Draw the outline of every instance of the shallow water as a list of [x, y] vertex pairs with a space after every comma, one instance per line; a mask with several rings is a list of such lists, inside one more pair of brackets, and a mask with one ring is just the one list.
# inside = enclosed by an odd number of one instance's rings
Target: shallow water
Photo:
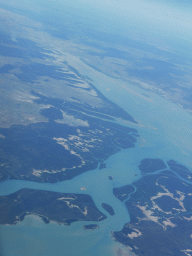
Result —
[[[111, 231], [117, 231], [122, 229], [125, 223], [129, 221], [129, 215], [124, 205], [112, 193], [113, 187], [117, 187], [132, 183], [135, 180], [140, 178], [140, 172], [138, 168], [140, 161], [144, 158], [160, 158], [165, 161], [173, 159], [190, 168], [192, 165], [192, 148], [191, 144], [192, 138], [192, 118], [188, 113], [179, 107], [153, 93], [145, 92], [141, 89], [106, 76], [82, 64], [72, 62], [71, 64], [83, 74], [88, 76], [95, 81], [95, 85], [107, 98], [116, 103], [124, 109], [138, 121], [138, 125], [132, 124], [118, 119], [119, 123], [133, 127], [139, 131], [140, 137], [135, 148], [124, 150], [108, 158], [106, 161], [107, 168], [101, 170], [97, 169], [84, 173], [70, 181], [66, 181], [54, 184], [43, 184], [34, 182], [10, 180], [0, 183], [1, 195], [7, 195], [16, 191], [22, 188], [31, 188], [70, 193], [86, 193], [91, 195], [96, 205], [108, 218], [101, 222], [82, 222], [72, 223], [71, 226], [59, 225], [55, 223], [46, 224], [35, 216], [28, 216], [20, 223], [14, 226], [4, 226], [0, 227], [1, 233], [1, 238], [2, 256], [22, 256], [26, 255], [30, 256], [39, 255], [44, 256], [59, 255], [66, 255], [77, 256], [90, 255], [94, 256], [99, 255], [116, 255], [120, 245], [111, 238]], [[102, 203], [106, 203], [112, 206], [115, 212], [115, 216], [110, 216], [101, 206]], [[98, 224], [100, 228], [93, 231], [83, 230], [83, 224]], [[113, 176], [112, 182], [107, 176]], [[80, 187], [84, 187], [87, 189], [82, 191]], [[105, 89], [110, 87], [110, 91]], [[144, 96], [143, 92], [149, 96]], [[126, 252], [128, 256], [130, 252]]]

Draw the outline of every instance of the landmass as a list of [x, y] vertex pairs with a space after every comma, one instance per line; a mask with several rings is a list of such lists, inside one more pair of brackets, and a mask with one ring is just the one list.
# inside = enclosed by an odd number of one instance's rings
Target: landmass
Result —
[[157, 171], [163, 169], [167, 168], [167, 167], [163, 161], [164, 160], [159, 159], [155, 159], [145, 158], [147, 159], [143, 159], [140, 163], [139, 168], [141, 172], [145, 173], [149, 173]]
[[[30, 42], [24, 38], [15, 42], [5, 33], [1, 32], [1, 49], [2, 61], [0, 64], [1, 94], [0, 131], [0, 181], [10, 178], [11, 179], [27, 180], [39, 182], [45, 182], [52, 183], [71, 179], [84, 172], [97, 168], [101, 162], [101, 168], [104, 168], [104, 161], [110, 156], [125, 148], [133, 148], [139, 135], [136, 129], [126, 127], [117, 123], [118, 120], [129, 122], [137, 125], [137, 121], [128, 113], [116, 104], [105, 97], [94, 85], [94, 81], [83, 75], [76, 69], [69, 64], [68, 57], [63, 55], [62, 61], [59, 60], [57, 54], [43, 46], [31, 41]], [[58, 42], [52, 37], [50, 37], [51, 41]]]
[[[70, 126], [56, 122], [49, 117], [50, 121], [47, 123], [41, 123], [30, 124], [26, 126], [13, 126], [9, 128], [0, 128], [0, 134], [6, 137], [0, 140], [1, 155], [0, 158], [0, 171], [2, 179], [7, 178], [25, 180], [30, 180], [40, 182], [47, 182], [52, 183], [65, 180], [69, 180], [82, 173], [97, 168], [99, 162], [106, 160], [111, 155], [116, 153], [122, 149], [133, 148], [137, 140], [131, 133], [136, 131], [135, 129], [126, 127], [113, 123], [101, 120], [98, 122], [96, 118], [85, 116], [80, 119], [87, 121], [87, 125], [79, 127]], [[47, 109], [46, 116], [48, 116], [49, 111], [54, 112], [50, 109]]]
[[16, 224], [24, 219], [25, 215], [34, 214], [40, 216], [44, 222], [48, 224], [51, 221], [58, 222], [56, 223], [69, 225], [73, 222], [78, 221], [101, 221], [107, 218], [103, 213], [98, 210], [96, 206], [91, 197], [91, 196], [83, 194], [62, 193], [47, 191], [31, 189], [22, 189], [7, 196], [0, 196], [0, 225], [12, 224]]
[[[170, 170], [162, 170], [161, 172], [156, 174], [143, 176], [132, 184], [136, 187], [135, 193], [130, 193], [129, 198], [125, 203], [126, 206], [130, 215], [130, 222], [125, 224], [124, 228], [120, 231], [113, 232], [114, 239], [123, 244], [130, 247], [135, 254], [139, 256], [142, 255], [155, 256], [153, 255], [162, 256], [166, 255], [170, 256], [174, 255], [183, 256], [187, 254], [191, 249], [192, 227], [192, 213], [191, 209], [192, 201], [192, 184], [185, 180], [179, 178], [177, 174]], [[169, 161], [170, 165], [175, 167], [176, 163], [177, 162]], [[186, 168], [180, 166], [180, 168], [187, 169]], [[161, 169], [163, 166], [161, 163]]]
[[[145, 87], [148, 80], [147, 89], [163, 95], [191, 112], [191, 100], [190, 81], [184, 84], [178, 77], [178, 72], [185, 78], [191, 71], [183, 72], [179, 66], [158, 58], [154, 59], [148, 54], [141, 52], [142, 58], [137, 61], [137, 65], [130, 65], [130, 54], [135, 57], [143, 47], [139, 49], [137, 43], [137, 52], [126, 48], [133, 43], [120, 37], [121, 45], [127, 45], [119, 48], [111, 44], [114, 40], [114, 36], [98, 36], [97, 41], [102, 39], [107, 45], [93, 42], [95, 33], [89, 38], [85, 37], [85, 41], [91, 42], [92, 48], [85, 45], [75, 44], [74, 35], [70, 29], [72, 36], [64, 40], [52, 37], [48, 27], [43, 25], [47, 22], [35, 22], [20, 11], [15, 15], [13, 7], [9, 10], [1, 9], [2, 23], [8, 32], [16, 31], [15, 35], [8, 35], [1, 31], [1, 63], [0, 74], [1, 78], [0, 153], [0, 180], [15, 179], [31, 180], [41, 182], [55, 182], [70, 179], [86, 171], [94, 169], [111, 155], [124, 148], [134, 147], [139, 133], [134, 129], [129, 129], [113, 123], [118, 118], [137, 124], [133, 118], [119, 107], [108, 100], [95, 88], [90, 79], [81, 75], [65, 61], [65, 57], [70, 52], [88, 62], [104, 73], [126, 79], [130, 79], [133, 84], [136, 77], [140, 86]], [[172, 161], [167, 163], [171, 170], [147, 176], [134, 183], [136, 190], [131, 192], [127, 189], [124, 195], [120, 189], [116, 191], [116, 196], [121, 200], [130, 199], [125, 202], [131, 217], [131, 222], [127, 224], [121, 232], [114, 232], [114, 238], [129, 246], [139, 255], [188, 255], [191, 250], [191, 184], [178, 179], [178, 175], [189, 180], [191, 176], [189, 171]], [[26, 214], [38, 214], [47, 224], [51, 221], [68, 224], [74, 221], [105, 218], [95, 207], [89, 197], [84, 195], [66, 194], [24, 189], [8, 196], [0, 197], [1, 215], [2, 224], [14, 224], [23, 220]], [[142, 174], [150, 174], [166, 168], [158, 159], [141, 163]], [[77, 59], [69, 54], [67, 58]], [[30, 28], [25, 25], [30, 23]], [[43, 31], [44, 26], [47, 30]]]
[[105, 203], [102, 203], [102, 207], [112, 216], [116, 214], [115, 213], [112, 207], [109, 205]]
[[[84, 110], [82, 111], [78, 103], [67, 103], [62, 100], [41, 95], [42, 94], [32, 93], [36, 97], [34, 101], [38, 104], [42, 104], [47, 107], [40, 113], [48, 118], [48, 122], [42, 122], [25, 125], [15, 125], [8, 128], [0, 128], [0, 149], [0, 171], [2, 180], [7, 178], [14, 179], [18, 179], [52, 183], [65, 180], [71, 179], [84, 172], [97, 168], [98, 164], [122, 149], [133, 148], [137, 140], [137, 129], [127, 127], [101, 119], [92, 115], [87, 115]], [[67, 117], [79, 120], [77, 126], [63, 123]]]

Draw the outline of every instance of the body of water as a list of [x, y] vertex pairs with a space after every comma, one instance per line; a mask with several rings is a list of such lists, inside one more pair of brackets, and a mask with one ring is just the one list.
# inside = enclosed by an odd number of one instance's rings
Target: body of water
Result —
[[[124, 204], [119, 201], [113, 194], [113, 188], [122, 186], [131, 183], [135, 180], [140, 178], [140, 173], [138, 166], [141, 160], [145, 158], [160, 158], [165, 161], [173, 159], [189, 168], [192, 166], [192, 154], [191, 150], [192, 134], [192, 118], [187, 112], [174, 104], [159, 96], [123, 82], [106, 76], [96, 71], [79, 61], [69, 58], [72, 65], [85, 75], [89, 76], [93, 80], [96, 87], [110, 100], [116, 103], [129, 113], [138, 121], [138, 125], [118, 120], [118, 122], [137, 129], [141, 137], [139, 138], [135, 148], [124, 150], [108, 158], [106, 161], [107, 168], [101, 170], [97, 169], [82, 174], [69, 181], [65, 181], [54, 184], [44, 184], [26, 181], [8, 180], [0, 184], [1, 188], [1, 195], [7, 195], [16, 191], [22, 188], [27, 188], [40, 189], [59, 192], [74, 193], [86, 193], [91, 195], [98, 209], [108, 216], [103, 222], [79, 222], [73, 223], [69, 226], [59, 225], [55, 223], [45, 224], [39, 217], [32, 215], [27, 217], [21, 222], [16, 225], [10, 226], [1, 226], [1, 256], [32, 256], [36, 255], [47, 256], [58, 255], [83, 256], [88, 255], [95, 256], [101, 255], [106, 256], [117, 255], [117, 249], [122, 246], [111, 238], [111, 231], [117, 231], [122, 229], [125, 223], [129, 221], [129, 215]], [[112, 206], [115, 212], [115, 216], [110, 216], [101, 206], [102, 203], [106, 203]], [[93, 231], [83, 229], [83, 224], [95, 224], [99, 225], [100, 228]], [[126, 251], [127, 255], [133, 254], [122, 247], [122, 250]], [[109, 180], [108, 176], [113, 176], [113, 180]], [[80, 187], [84, 187], [87, 189], [82, 191]]]

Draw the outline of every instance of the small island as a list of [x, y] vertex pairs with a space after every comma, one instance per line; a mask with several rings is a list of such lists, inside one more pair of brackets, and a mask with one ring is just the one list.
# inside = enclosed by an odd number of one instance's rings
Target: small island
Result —
[[119, 200], [123, 202], [123, 201], [129, 197], [129, 194], [135, 191], [135, 189], [133, 185], [127, 185], [117, 188], [113, 188], [113, 193]]
[[89, 225], [85, 225], [83, 226], [85, 230], [94, 230], [99, 228], [99, 226], [95, 224], [91, 224]]
[[112, 207], [109, 205], [105, 203], [102, 203], [102, 207], [112, 216], [116, 214], [115, 213]]

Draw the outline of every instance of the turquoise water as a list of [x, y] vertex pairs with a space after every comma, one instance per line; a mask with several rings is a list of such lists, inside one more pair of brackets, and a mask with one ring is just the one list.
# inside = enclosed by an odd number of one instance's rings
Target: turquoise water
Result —
[[[129, 215], [123, 203], [114, 197], [112, 191], [113, 187], [122, 186], [131, 183], [140, 177], [140, 172], [137, 166], [143, 158], [160, 158], [164, 160], [174, 159], [189, 168], [192, 166], [192, 148], [191, 144], [192, 138], [192, 118], [188, 113], [179, 107], [163, 98], [150, 92], [146, 92], [139, 88], [111, 78], [104, 75], [90, 68], [84, 64], [77, 61], [69, 63], [82, 73], [88, 76], [95, 81], [95, 85], [107, 98], [116, 103], [124, 109], [138, 121], [138, 125], [133, 124], [119, 120], [117, 122], [136, 128], [141, 135], [135, 148], [124, 150], [108, 158], [106, 162], [107, 168], [101, 170], [97, 169], [85, 173], [77, 177], [70, 181], [66, 181], [55, 184], [42, 184], [34, 182], [12, 180], [1, 183], [1, 195], [6, 195], [14, 192], [22, 188], [33, 188], [60, 192], [75, 193], [87, 193], [91, 195], [96, 205], [108, 218], [105, 220], [97, 223], [100, 228], [93, 231], [83, 230], [83, 224], [93, 224], [94, 222], [85, 223], [81, 222], [74, 223], [69, 226], [59, 225], [55, 223], [45, 224], [36, 216], [28, 216], [20, 223], [14, 226], [1, 226], [2, 256], [30, 256], [39, 255], [43, 256], [60, 255], [82, 256], [89, 255], [93, 256], [100, 255], [106, 256], [113, 255], [117, 255], [117, 249], [122, 246], [114, 241], [111, 236], [111, 231], [121, 230], [125, 223], [129, 221]], [[115, 216], [111, 216], [100, 206], [103, 202], [111, 205], [115, 212]], [[124, 248], [127, 256], [133, 254]], [[109, 174], [114, 177], [111, 182], [108, 178]], [[87, 190], [81, 191], [80, 187], [85, 187]], [[143, 95], [144, 92], [148, 97]]]

